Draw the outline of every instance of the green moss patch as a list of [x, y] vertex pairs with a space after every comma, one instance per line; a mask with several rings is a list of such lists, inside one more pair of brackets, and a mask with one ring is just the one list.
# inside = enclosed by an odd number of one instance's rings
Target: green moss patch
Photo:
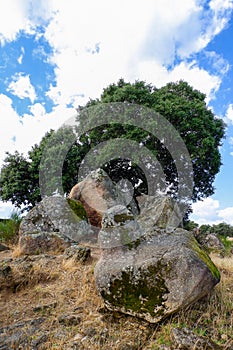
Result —
[[85, 220], [88, 221], [88, 219], [86, 211], [82, 203], [72, 199], [68, 198], [67, 197], [67, 201], [69, 205], [72, 210], [81, 220]]
[[220, 281], [220, 273], [219, 271], [208, 255], [200, 246], [194, 237], [193, 238], [191, 242], [191, 248], [197, 253], [199, 257], [207, 266], [211, 272], [213, 276], [218, 280], [216, 281]]
[[137, 271], [133, 271], [131, 267], [124, 271], [122, 271], [121, 278], [117, 278], [110, 282], [110, 286], [108, 291], [102, 291], [101, 296], [113, 306], [117, 308], [121, 308], [125, 310], [125, 312], [131, 312], [141, 314], [149, 314], [153, 317], [158, 316], [162, 316], [166, 307], [165, 302], [167, 298], [166, 294], [170, 293], [169, 292], [162, 274], [163, 267], [160, 262], [157, 266], [150, 266], [145, 270], [138, 269]]

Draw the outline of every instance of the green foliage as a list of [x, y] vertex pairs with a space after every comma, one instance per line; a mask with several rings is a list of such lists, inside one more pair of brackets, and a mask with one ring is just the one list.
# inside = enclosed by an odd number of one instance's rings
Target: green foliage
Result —
[[225, 237], [230, 236], [228, 237], [233, 237], [233, 226], [229, 224], [227, 224], [223, 222], [216, 225], [201, 225], [199, 229], [200, 234], [205, 235], [209, 233], [213, 233], [220, 236]]
[[191, 231], [197, 228], [198, 228], [198, 224], [191, 220], [189, 220], [184, 223], [183, 228], [189, 231]]
[[43, 151], [47, 141], [54, 131], [51, 131], [44, 136], [39, 145], [34, 145], [28, 153], [28, 157], [27, 158], [17, 152], [17, 151], [13, 154], [8, 153], [4, 161], [4, 164], [1, 170], [0, 179], [0, 196], [1, 200], [6, 201], [10, 201], [17, 207], [25, 206], [25, 209], [31, 209], [35, 204], [41, 200], [39, 185], [39, 167]]
[[233, 243], [233, 242], [228, 240], [226, 236], [222, 236], [219, 234], [218, 236], [222, 243], [223, 243], [225, 252], [225, 255], [230, 255], [232, 253]]
[[70, 207], [74, 212], [80, 219], [88, 221], [88, 219], [86, 211], [82, 203], [79, 202], [69, 198], [67, 198], [67, 201]]
[[225, 223], [221, 223], [217, 225], [213, 225], [211, 231], [216, 234], [223, 236], [227, 237], [225, 236], [233, 237], [233, 226]]
[[[219, 150], [218, 148], [224, 135], [224, 126], [222, 121], [214, 116], [211, 110], [207, 108], [205, 101], [205, 95], [194, 89], [185, 82], [181, 81], [177, 83], [170, 83], [160, 89], [154, 89], [142, 82], [137, 82], [134, 84], [125, 83], [121, 80], [116, 87], [114, 84], [105, 89], [101, 97], [101, 102], [106, 102], [127, 101], [145, 105], [160, 113], [164, 117], [177, 129], [184, 141], [189, 152], [194, 170], [194, 187], [193, 198], [194, 200], [209, 196], [214, 193], [213, 183], [215, 175], [218, 173], [221, 163]], [[157, 141], [154, 147], [157, 151], [158, 160], [159, 160], [167, 177], [168, 183], [174, 183], [176, 175], [172, 162], [163, 146]], [[148, 147], [150, 143], [154, 143], [154, 140], [150, 139], [144, 144]], [[137, 90], [140, 95], [134, 94], [135, 90]], [[146, 136], [141, 132], [142, 138]]]
[[[125, 179], [130, 181], [134, 189], [134, 197], [148, 191], [147, 177], [139, 163], [139, 155], [134, 155], [134, 159], [114, 157], [115, 139], [129, 139], [142, 144], [157, 158], [165, 176], [164, 188], [169, 185], [171, 195], [176, 197], [179, 181], [175, 162], [168, 150], [161, 141], [148, 132], [132, 125], [123, 125], [115, 122], [113, 117], [112, 123], [91, 128], [77, 139], [71, 128], [62, 128], [57, 131], [46, 134], [39, 145], [34, 146], [26, 158], [16, 152], [13, 156], [8, 154], [4, 162], [0, 178], [0, 196], [2, 200], [9, 200], [14, 204], [19, 207], [23, 204], [29, 209], [41, 200], [40, 188], [44, 194], [50, 195], [55, 191], [68, 193], [78, 180], [78, 170], [81, 162], [85, 170], [85, 155], [104, 141], [111, 140], [103, 149], [103, 162], [101, 166], [115, 182]], [[219, 149], [224, 133], [224, 125], [222, 121], [214, 116], [211, 110], [207, 108], [205, 101], [205, 95], [194, 89], [185, 82], [170, 83], [159, 89], [138, 80], [132, 84], [120, 79], [118, 83], [109, 85], [103, 92], [100, 99], [88, 101], [86, 108], [95, 106], [96, 110], [94, 117], [98, 118], [98, 112], [106, 103], [127, 102], [148, 107], [155, 112], [159, 113], [171, 123], [179, 133], [183, 139], [189, 152], [193, 167], [194, 185], [192, 199], [194, 201], [208, 196], [214, 193], [213, 181], [220, 168], [221, 162]], [[158, 165], [149, 170], [155, 174], [158, 172]], [[83, 106], [77, 110], [81, 113], [87, 111]], [[41, 173], [41, 182], [39, 186], [39, 169]], [[156, 121], [154, 121], [151, 130], [156, 127]], [[176, 145], [176, 140], [172, 139], [172, 145]], [[60, 164], [64, 164], [61, 175]], [[88, 127], [88, 113], [85, 122]]]
[[14, 239], [18, 232], [21, 220], [22, 220], [18, 212], [16, 211], [15, 211], [11, 213], [10, 219], [4, 219], [0, 221], [0, 241], [5, 242]]

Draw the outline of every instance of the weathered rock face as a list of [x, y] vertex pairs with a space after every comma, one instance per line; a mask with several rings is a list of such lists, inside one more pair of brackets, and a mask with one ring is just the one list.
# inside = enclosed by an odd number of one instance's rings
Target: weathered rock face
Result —
[[121, 193], [113, 183], [106, 173], [102, 169], [98, 169], [90, 173], [84, 180], [73, 187], [70, 193], [69, 198], [74, 200], [79, 201], [83, 204], [87, 214], [89, 220], [92, 226], [101, 227], [102, 218], [105, 212], [110, 208], [116, 205], [120, 204], [124, 204], [124, 199]]
[[214, 234], [208, 234], [205, 238], [205, 244], [211, 251], [222, 252], [224, 251], [224, 246], [220, 239]]
[[219, 281], [220, 276], [218, 271], [208, 256], [202, 250], [195, 239], [192, 234], [182, 229], [177, 229], [171, 234], [162, 231], [158, 229], [150, 236], [148, 235], [142, 237], [137, 240], [135, 245], [120, 246], [110, 249], [103, 249], [103, 254], [95, 269], [95, 275], [97, 287], [107, 306], [110, 310], [120, 311], [132, 315], [144, 318], [150, 322], [156, 322], [182, 308], [187, 306], [206, 295]]
[[[192, 234], [185, 230], [171, 226], [171, 217], [177, 215], [169, 199], [155, 197], [155, 207], [153, 208], [153, 198], [144, 196], [142, 200], [141, 214], [136, 221], [126, 213], [127, 209], [120, 208], [121, 213], [125, 213], [118, 222], [111, 218], [117, 213], [116, 206], [114, 211], [108, 210], [103, 219], [103, 227], [99, 234], [99, 242], [102, 249], [102, 255], [95, 268], [95, 274], [97, 289], [103, 298], [107, 308], [143, 318], [150, 322], [155, 323], [175, 312], [189, 305], [208, 294], [213, 287], [219, 282], [220, 274], [208, 255], [204, 252]], [[160, 215], [156, 214], [156, 209]]]
[[197, 335], [194, 333], [189, 329], [185, 328], [181, 329], [177, 328], [173, 328], [171, 334], [172, 332], [172, 336], [175, 346], [176, 344], [177, 349], [194, 350], [192, 349], [198, 350], [202, 350], [204, 349], [209, 350], [218, 350], [222, 349], [222, 347], [210, 340], [209, 340], [202, 336]]
[[39, 254], [47, 252], [60, 252], [65, 250], [70, 244], [67, 242], [56, 233], [54, 232], [39, 232], [41, 233], [26, 234], [22, 235], [19, 239], [19, 246], [20, 254], [25, 255], [30, 255]]
[[84, 263], [90, 259], [91, 257], [91, 252], [90, 248], [86, 247], [82, 247], [77, 245], [72, 245], [65, 250], [64, 254], [63, 254], [65, 259], [72, 259], [76, 262], [79, 262]]
[[182, 216], [178, 207], [174, 201], [172, 201], [170, 197], [165, 195], [150, 196], [146, 195], [141, 195], [143, 196], [137, 197], [137, 201], [140, 209], [140, 214], [137, 219], [141, 226], [142, 226], [146, 232], [148, 228], [149, 232], [153, 226], [159, 227], [163, 229], [172, 230], [173, 228], [178, 226], [182, 218]]
[[87, 222], [87, 218], [85, 210], [82, 204], [71, 199], [67, 200], [60, 196], [54, 197], [46, 197], [27, 214], [22, 221], [19, 230], [20, 237], [19, 244], [22, 254], [36, 254], [52, 250], [62, 249], [64, 250], [69, 242], [78, 242], [93, 238], [93, 233]]

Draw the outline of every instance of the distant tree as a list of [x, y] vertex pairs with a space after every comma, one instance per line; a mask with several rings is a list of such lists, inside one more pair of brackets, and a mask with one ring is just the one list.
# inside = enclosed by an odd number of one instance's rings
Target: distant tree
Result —
[[193, 231], [194, 229], [198, 228], [198, 224], [195, 222], [191, 220], [187, 220], [184, 224], [184, 227], [183, 228], [189, 231]]
[[[15, 206], [23, 210], [30, 210], [37, 203], [41, 201], [41, 189], [48, 195], [52, 195], [57, 189], [61, 192], [69, 193], [70, 189], [78, 182], [78, 169], [83, 158], [90, 148], [89, 143], [86, 137], [83, 138], [83, 143], [82, 147], [78, 147], [77, 140], [70, 144], [70, 140], [75, 140], [75, 136], [71, 128], [61, 128], [56, 131], [51, 130], [43, 137], [40, 143], [33, 146], [26, 157], [16, 151], [14, 154], [7, 153], [0, 175], [0, 198], [4, 201], [11, 201]], [[60, 167], [62, 163], [62, 183], [59, 182]]]
[[24, 206], [26, 211], [31, 208], [41, 199], [39, 185], [39, 167], [42, 154], [48, 138], [52, 135], [53, 131], [49, 131], [42, 139], [39, 145], [35, 144], [28, 153], [28, 157], [24, 156], [17, 151], [13, 154], [8, 153], [4, 161], [4, 164], [1, 170], [0, 179], [0, 196], [1, 200], [6, 201], [11, 201], [15, 206], [19, 208]]
[[224, 223], [220, 223], [216, 225], [212, 225], [211, 230], [211, 232], [222, 236], [226, 236], [233, 237], [233, 226], [229, 224], [227, 224], [223, 222]]
[[[170, 83], [159, 89], [141, 81], [137, 81], [132, 84], [120, 79], [117, 84], [112, 84], [104, 89], [100, 99], [90, 100], [85, 107], [80, 107], [77, 112], [81, 113], [86, 108], [116, 102], [128, 102], [148, 107], [155, 112], [159, 113], [169, 121], [179, 133], [183, 139], [189, 152], [193, 167], [194, 188], [192, 197], [193, 201], [207, 197], [214, 193], [213, 181], [221, 166], [221, 159], [219, 149], [224, 133], [224, 123], [220, 119], [215, 117], [212, 111], [206, 106], [205, 95], [191, 87], [188, 83], [181, 81], [174, 83]], [[67, 145], [65, 140], [69, 141], [69, 130], [65, 132], [61, 130], [53, 134], [53, 139], [47, 134], [40, 144], [33, 147], [27, 159], [18, 154], [8, 155], [5, 160], [0, 179], [0, 196], [2, 200], [10, 200], [19, 206], [23, 204], [31, 208], [40, 198], [38, 180], [39, 166], [44, 148], [44, 142], [51, 142], [51, 149], [43, 160], [44, 174], [50, 169], [50, 179], [46, 182], [50, 191], [57, 189], [56, 176], [57, 172], [55, 164], [53, 169], [53, 159], [64, 158], [62, 177], [62, 181], [64, 192], [68, 192], [76, 182], [80, 164], [85, 164], [85, 154], [104, 141], [116, 138], [128, 139], [143, 143], [145, 147], [151, 151], [158, 160], [164, 172], [166, 184], [170, 189], [170, 194], [176, 197], [178, 183], [176, 165], [168, 149], [154, 136], [146, 131], [131, 125], [120, 125], [113, 120], [110, 124], [99, 126], [87, 131], [76, 140], [67, 152]], [[130, 181], [134, 189], [134, 197], [148, 191], [147, 180], [143, 171], [137, 163], [128, 158], [117, 158], [112, 157], [101, 166], [115, 182], [125, 178]], [[110, 152], [111, 146], [107, 146], [105, 152]]]
[[211, 233], [211, 227], [212, 229], [211, 225], [207, 224], [204, 224], [200, 226], [199, 229], [199, 234], [202, 235], [208, 235], [206, 234]]

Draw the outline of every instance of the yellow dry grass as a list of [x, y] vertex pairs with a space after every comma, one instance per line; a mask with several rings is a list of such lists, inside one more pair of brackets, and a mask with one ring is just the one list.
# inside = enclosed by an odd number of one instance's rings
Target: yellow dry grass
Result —
[[[168, 346], [172, 344], [171, 329], [175, 327], [188, 327], [198, 334], [206, 336], [221, 345], [223, 349], [230, 349], [232, 338], [233, 316], [233, 257], [221, 258], [215, 255], [211, 256], [221, 272], [221, 281], [208, 298], [173, 316], [158, 325], [151, 325], [142, 320], [116, 313], [108, 312], [104, 307], [102, 300], [96, 290], [94, 278], [94, 268], [97, 256], [84, 264], [78, 263], [71, 259], [67, 260], [61, 255], [48, 256], [42, 255], [34, 258], [30, 257], [25, 260], [25, 268], [32, 265], [30, 269], [24, 273], [22, 269], [16, 265], [14, 273], [17, 278], [22, 280], [21, 286], [15, 291], [9, 290], [0, 292], [0, 328], [9, 325], [25, 320], [29, 320], [39, 317], [44, 317], [45, 321], [33, 336], [35, 338], [45, 334], [46, 340], [41, 349], [45, 350], [50, 349], [67, 350], [65, 349], [118, 350], [126, 349], [157, 350], [162, 343]], [[59, 323], [59, 318], [63, 315], [74, 315], [80, 318], [80, 322], [75, 325], [66, 325]], [[35, 311], [35, 306], [46, 306], [39, 311]]]

